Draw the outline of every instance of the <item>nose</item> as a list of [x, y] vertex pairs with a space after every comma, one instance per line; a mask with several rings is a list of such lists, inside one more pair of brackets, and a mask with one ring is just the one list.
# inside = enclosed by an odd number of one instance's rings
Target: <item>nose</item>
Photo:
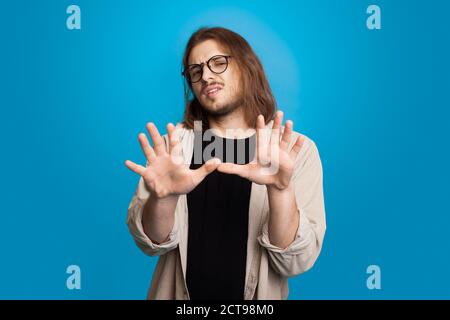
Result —
[[206, 64], [202, 66], [204, 67], [203, 68], [202, 79], [204, 82], [208, 82], [209, 79], [214, 79], [214, 74], [209, 68]]

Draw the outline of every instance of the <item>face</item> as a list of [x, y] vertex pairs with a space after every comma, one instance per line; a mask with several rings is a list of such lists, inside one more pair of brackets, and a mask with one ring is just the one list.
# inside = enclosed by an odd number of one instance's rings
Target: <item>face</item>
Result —
[[203, 74], [201, 80], [192, 84], [193, 92], [202, 106], [210, 116], [224, 116], [231, 113], [236, 110], [241, 106], [240, 81], [240, 74], [235, 61], [234, 57], [228, 59], [228, 67], [223, 73], [217, 74], [211, 71], [205, 63], [212, 57], [218, 55], [229, 55], [229, 53], [221, 48], [215, 40], [206, 40], [196, 45], [192, 50], [189, 57], [188, 64], [200, 64], [204, 61]]

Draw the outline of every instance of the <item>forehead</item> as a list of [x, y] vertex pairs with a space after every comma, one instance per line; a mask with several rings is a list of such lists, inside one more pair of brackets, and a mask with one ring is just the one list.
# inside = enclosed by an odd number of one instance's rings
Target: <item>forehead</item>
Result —
[[211, 57], [215, 55], [223, 55], [227, 53], [218, 42], [214, 40], [206, 40], [194, 46], [191, 51], [188, 61], [188, 64], [199, 64], [207, 60]]

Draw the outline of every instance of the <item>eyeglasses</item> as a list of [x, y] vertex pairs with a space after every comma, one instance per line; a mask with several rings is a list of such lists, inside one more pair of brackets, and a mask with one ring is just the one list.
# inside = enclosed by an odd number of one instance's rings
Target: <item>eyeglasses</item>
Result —
[[181, 74], [185, 77], [188, 82], [193, 83], [200, 81], [203, 76], [203, 68], [206, 63], [210, 71], [216, 74], [220, 74], [226, 71], [227, 67], [228, 67], [230, 55], [215, 55], [206, 61], [199, 64], [194, 64], [187, 66]]

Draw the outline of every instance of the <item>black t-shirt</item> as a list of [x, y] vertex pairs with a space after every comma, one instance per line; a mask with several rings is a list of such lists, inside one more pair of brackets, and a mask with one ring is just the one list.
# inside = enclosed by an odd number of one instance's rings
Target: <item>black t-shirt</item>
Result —
[[[187, 268], [187, 285], [191, 299], [206, 299], [210, 300], [223, 299], [231, 299], [236, 300], [243, 299], [245, 282], [248, 228], [248, 215], [251, 187], [251, 182], [238, 176], [221, 173], [216, 170], [208, 175], [198, 186], [187, 195], [189, 228], [188, 233]], [[194, 145], [194, 152], [190, 169], [197, 169], [210, 158], [204, 153], [210, 153], [214, 157], [220, 158], [224, 162], [232, 162], [240, 164], [247, 163], [254, 157], [255, 135], [244, 139], [228, 139], [213, 135], [210, 141], [201, 141], [201, 136], [196, 135]], [[202, 164], [195, 164], [195, 159]], [[215, 151], [209, 152], [216, 146]], [[200, 150], [204, 157], [199, 155]]]

